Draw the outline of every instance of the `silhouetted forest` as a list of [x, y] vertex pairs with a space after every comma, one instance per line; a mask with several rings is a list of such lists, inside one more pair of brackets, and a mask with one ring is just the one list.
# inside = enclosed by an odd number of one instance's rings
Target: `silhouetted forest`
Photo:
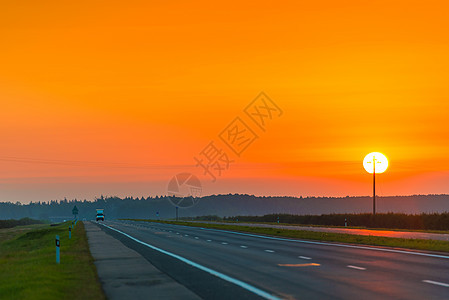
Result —
[[[202, 197], [197, 205], [190, 208], [179, 208], [179, 217], [192, 217], [208, 215], [215, 215], [220, 217], [233, 216], [261, 216], [269, 214], [316, 215], [326, 214], [370, 213], [372, 209], [372, 197], [270, 197], [236, 194], [228, 194], [226, 195], [215, 195]], [[93, 201], [81, 200], [67, 200], [40, 202], [25, 204], [6, 202], [0, 203], [0, 219], [19, 219], [27, 217], [35, 219], [48, 220], [55, 222], [73, 218], [72, 209], [76, 205], [79, 210], [78, 219], [94, 219], [97, 207], [105, 209], [106, 219], [126, 218], [167, 219], [174, 218], [176, 211], [174, 206], [169, 202], [168, 197], [150, 197], [133, 198], [105, 197], [101, 196]], [[410, 196], [377, 197], [377, 213], [399, 213], [412, 214], [449, 212], [449, 195], [416, 195]]]
[[279, 214], [273, 214], [261, 216], [235, 216], [222, 219], [226, 221], [253, 222], [268, 222], [275, 223], [277, 222], [291, 224], [312, 225], [335, 226], [344, 226], [346, 221], [348, 226], [358, 226], [370, 228], [385, 228], [423, 230], [449, 230], [449, 213], [442, 213], [409, 215], [405, 214], [397, 213], [378, 214], [374, 215], [373, 214], [341, 214], [319, 215], [301, 215]]

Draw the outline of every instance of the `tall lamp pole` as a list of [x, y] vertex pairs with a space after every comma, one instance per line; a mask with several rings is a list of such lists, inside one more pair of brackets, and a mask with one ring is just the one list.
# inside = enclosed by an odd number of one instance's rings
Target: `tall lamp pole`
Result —
[[365, 156], [365, 158], [363, 164], [366, 171], [373, 174], [373, 215], [377, 214], [376, 213], [376, 164], [380, 164], [378, 167], [377, 173], [379, 174], [385, 172], [385, 171], [388, 167], [388, 159], [382, 153], [376, 152], [372, 152]]
[[375, 215], [376, 211], [376, 198], [375, 181], [375, 174], [376, 174], [375, 170], [375, 166], [376, 160], [374, 155], [373, 157], [373, 215]]

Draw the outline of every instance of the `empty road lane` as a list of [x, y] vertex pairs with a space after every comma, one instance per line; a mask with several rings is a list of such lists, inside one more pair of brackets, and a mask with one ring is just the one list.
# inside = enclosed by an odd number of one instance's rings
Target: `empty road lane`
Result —
[[155, 223], [126, 221], [107, 221], [101, 228], [146, 258], [154, 265], [204, 299], [255, 299], [259, 298], [272, 299], [397, 299], [449, 299], [449, 255], [418, 252], [410, 252], [398, 249], [370, 247], [265, 237], [249, 234], [244, 234], [220, 230]]

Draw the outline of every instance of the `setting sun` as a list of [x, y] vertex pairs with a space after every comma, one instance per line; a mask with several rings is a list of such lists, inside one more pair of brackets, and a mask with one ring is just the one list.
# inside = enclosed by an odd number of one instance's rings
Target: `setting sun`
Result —
[[375, 171], [376, 174], [385, 172], [388, 167], [388, 161], [387, 157], [383, 154], [379, 152], [372, 152], [365, 156], [363, 163], [364, 168], [367, 172], [372, 174]]

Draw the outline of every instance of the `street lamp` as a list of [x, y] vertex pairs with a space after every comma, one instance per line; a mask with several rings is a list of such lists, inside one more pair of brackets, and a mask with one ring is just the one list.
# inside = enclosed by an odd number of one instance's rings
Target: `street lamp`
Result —
[[372, 152], [365, 156], [363, 163], [365, 169], [368, 173], [373, 174], [373, 215], [375, 215], [376, 211], [376, 207], [375, 200], [376, 202], [375, 181], [375, 177], [376, 173], [381, 173], [385, 172], [388, 167], [388, 160], [384, 154], [377, 152]]

